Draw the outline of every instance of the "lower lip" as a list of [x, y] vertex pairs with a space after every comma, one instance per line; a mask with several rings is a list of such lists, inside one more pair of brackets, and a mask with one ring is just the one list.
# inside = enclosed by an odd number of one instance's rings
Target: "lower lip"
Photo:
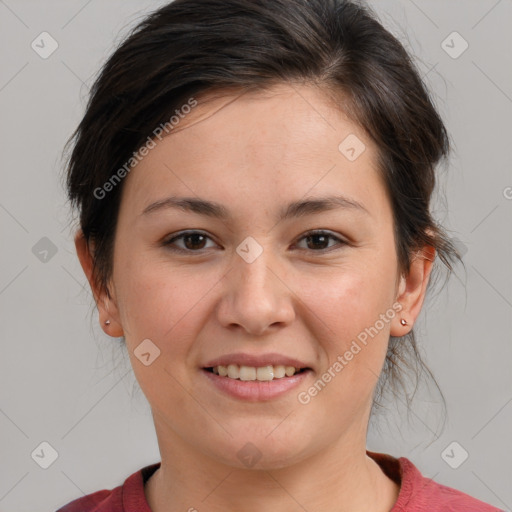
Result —
[[201, 373], [219, 390], [235, 398], [248, 401], [264, 401], [273, 399], [285, 394], [303, 383], [308, 378], [312, 371], [308, 369], [290, 377], [285, 377], [268, 381], [244, 381], [227, 377], [220, 376], [201, 368]]

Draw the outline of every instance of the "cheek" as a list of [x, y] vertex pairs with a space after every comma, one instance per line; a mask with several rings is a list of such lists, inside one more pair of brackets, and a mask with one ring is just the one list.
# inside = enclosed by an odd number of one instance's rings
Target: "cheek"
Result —
[[208, 296], [213, 293], [223, 275], [221, 271], [191, 265], [182, 267], [159, 261], [138, 261], [134, 258], [125, 262], [117, 276], [116, 290], [119, 294], [120, 315], [128, 348], [132, 351], [145, 339], [150, 339], [161, 351], [160, 363], [176, 372], [184, 372], [188, 359], [194, 351], [194, 342], [198, 337], [211, 312], [211, 305]]
[[[154, 263], [137, 264], [135, 258], [131, 263], [127, 263], [118, 274], [118, 282], [116, 286], [120, 299], [120, 315], [125, 333], [126, 345], [137, 380], [151, 405], [157, 409], [176, 408], [183, 410], [190, 406], [182, 386], [190, 387], [187, 363], [202, 325], [200, 320], [205, 313], [206, 302], [204, 297], [213, 284], [198, 275], [193, 276], [190, 272]], [[149, 347], [150, 358], [154, 358], [153, 353], [158, 355], [147, 367], [138, 356], [143, 353], [139, 347]], [[148, 338], [157, 349], [147, 342]]]
[[300, 282], [301, 299], [308, 308], [318, 316], [319, 324], [323, 322], [331, 337], [335, 337], [341, 341], [357, 335], [360, 331], [374, 324], [381, 314], [391, 307], [393, 285], [392, 274], [381, 267], [378, 271], [369, 271], [367, 266], [347, 265], [341, 270], [323, 278], [311, 280], [302, 278]]
[[131, 333], [137, 332], [145, 336], [162, 334], [161, 330], [165, 327], [169, 329], [180, 321], [205, 292], [205, 286], [199, 287], [199, 279], [194, 271], [175, 265], [158, 256], [147, 254], [142, 250], [138, 251], [134, 249], [129, 253], [123, 253], [121, 244], [119, 244], [119, 256], [116, 262], [117, 270], [115, 274], [116, 292], [118, 292], [120, 313], [123, 326], [128, 326]]
[[178, 321], [184, 302], [177, 300], [179, 283], [171, 280], [161, 272], [157, 272], [155, 268], [148, 265], [144, 267], [134, 268], [130, 266], [125, 267], [120, 277], [116, 288], [119, 292], [120, 299], [119, 303], [121, 319], [128, 336], [135, 342], [135, 338], [140, 336], [154, 338], [159, 337], [163, 322], [169, 327]]
[[367, 271], [366, 269], [375, 267], [346, 268], [332, 279], [326, 280], [323, 287], [317, 282], [315, 287], [308, 288], [304, 282], [301, 287], [306, 296], [305, 304], [315, 315], [317, 339], [322, 348], [327, 360], [323, 366], [324, 372], [330, 372], [330, 375], [323, 374], [318, 377], [333, 383], [326, 386], [330, 390], [325, 395], [342, 406], [349, 407], [353, 405], [354, 396], [369, 397], [378, 379], [386, 354], [389, 337], [390, 323], [395, 313], [392, 307], [393, 273], [384, 268], [381, 263], [378, 271]]

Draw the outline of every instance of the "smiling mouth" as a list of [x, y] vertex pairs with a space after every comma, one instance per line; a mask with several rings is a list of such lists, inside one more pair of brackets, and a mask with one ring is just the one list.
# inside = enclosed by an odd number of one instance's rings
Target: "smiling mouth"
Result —
[[269, 365], [261, 367], [240, 366], [235, 364], [231, 364], [226, 366], [221, 365], [217, 366], [204, 368], [204, 370], [219, 376], [231, 379], [245, 381], [271, 381], [279, 379], [285, 379], [297, 374], [310, 370], [309, 368], [297, 368], [292, 366], [276, 365]]

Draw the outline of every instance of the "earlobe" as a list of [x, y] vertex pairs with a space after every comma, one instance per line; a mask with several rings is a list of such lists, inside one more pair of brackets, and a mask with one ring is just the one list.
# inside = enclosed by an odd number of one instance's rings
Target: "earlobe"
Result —
[[401, 305], [402, 309], [392, 322], [390, 335], [398, 337], [403, 336], [411, 330], [421, 310], [424, 300], [435, 256], [435, 248], [427, 246], [416, 253], [411, 261], [408, 274], [401, 277], [396, 300]]
[[118, 320], [117, 308], [113, 302], [115, 311], [110, 311], [109, 306], [111, 299], [107, 298], [105, 303], [103, 305], [101, 311], [98, 305], [100, 320], [100, 324], [102, 328], [105, 333], [112, 337], [119, 337], [124, 336], [124, 332], [122, 327]]
[[[93, 275], [93, 264], [94, 244], [87, 241], [80, 229], [75, 236], [75, 245], [80, 263], [86, 276], [92, 291], [99, 315], [100, 325], [106, 334], [113, 337], [120, 337], [124, 335], [123, 329], [117, 318], [118, 314], [117, 308], [115, 304], [105, 291], [100, 288], [95, 281]], [[112, 309], [108, 306], [112, 303]]]

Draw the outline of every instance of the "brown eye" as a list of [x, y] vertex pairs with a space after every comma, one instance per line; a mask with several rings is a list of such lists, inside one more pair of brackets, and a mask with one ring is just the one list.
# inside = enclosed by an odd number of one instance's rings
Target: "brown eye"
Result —
[[[193, 232], [188, 232], [177, 235], [168, 240], [163, 242], [163, 245], [167, 247], [171, 250], [179, 252], [198, 252], [205, 249], [205, 245], [207, 240], [211, 238], [200, 232], [191, 231]], [[183, 245], [181, 247], [175, 244], [177, 240], [182, 241]]]
[[204, 248], [206, 237], [201, 234], [188, 234], [183, 236], [184, 245], [185, 245], [187, 249], [191, 249], [191, 250]]
[[[340, 246], [347, 244], [343, 240], [338, 237], [333, 235], [326, 231], [316, 231], [314, 232], [310, 232], [303, 236], [300, 240], [306, 240], [306, 249], [311, 250], [315, 252], [320, 252], [329, 250], [337, 245]], [[329, 245], [329, 240], [334, 240], [338, 243], [330, 246]]]

